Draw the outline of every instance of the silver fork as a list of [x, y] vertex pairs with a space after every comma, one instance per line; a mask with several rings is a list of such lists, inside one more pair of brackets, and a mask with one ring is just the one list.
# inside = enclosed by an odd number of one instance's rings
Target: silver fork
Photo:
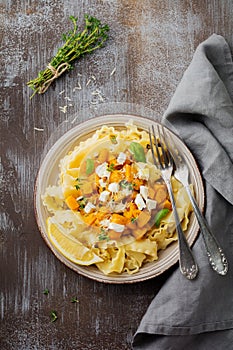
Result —
[[[173, 161], [168, 151], [167, 150], [167, 146], [164, 137], [163, 127], [161, 130], [157, 125], [159, 140], [156, 139], [155, 132], [153, 124], [152, 127], [149, 131], [150, 143], [152, 155], [155, 166], [159, 168], [161, 172], [161, 175], [167, 187], [169, 195], [171, 200], [174, 218], [175, 218], [176, 228], [178, 236], [179, 248], [179, 256], [180, 268], [181, 272], [186, 278], [191, 280], [195, 278], [198, 272], [198, 268], [181, 226], [180, 220], [178, 214], [173, 193], [171, 182], [171, 177], [173, 170]], [[160, 146], [162, 153], [161, 157], [159, 150]], [[156, 160], [155, 153], [155, 149], [156, 151], [157, 158]]]
[[175, 178], [183, 184], [186, 190], [189, 197], [198, 221], [203, 238], [206, 249], [209, 262], [214, 271], [221, 275], [226, 275], [228, 268], [228, 263], [226, 257], [221, 248], [215, 237], [211, 231], [209, 226], [206, 220], [202, 214], [198, 206], [196, 201], [191, 192], [189, 182], [189, 170], [186, 162], [184, 158], [177, 148], [171, 136], [169, 137], [170, 147], [170, 152], [174, 160], [175, 165], [176, 169], [174, 173]]

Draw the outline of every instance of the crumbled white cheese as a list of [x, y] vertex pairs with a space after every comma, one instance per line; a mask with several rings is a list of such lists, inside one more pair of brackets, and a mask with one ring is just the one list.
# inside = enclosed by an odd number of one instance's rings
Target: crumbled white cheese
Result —
[[124, 164], [124, 163], [126, 159], [126, 154], [122, 152], [120, 152], [117, 159], [118, 164]]
[[140, 192], [141, 196], [145, 199], [143, 200], [147, 200], [148, 196], [148, 187], [141, 185], [140, 188]]
[[157, 201], [153, 200], [148, 198], [146, 201], [146, 205], [148, 210], [151, 211], [151, 210], [156, 208], [157, 206]]
[[101, 222], [100, 220], [100, 225], [104, 227], [105, 228], [107, 228], [109, 226], [110, 222], [110, 220], [105, 218], [105, 220], [104, 218]]
[[88, 202], [84, 209], [84, 212], [88, 214], [89, 213], [96, 208], [96, 206], [90, 202]]
[[115, 182], [111, 183], [110, 183], [108, 187], [108, 190], [113, 193], [117, 193], [119, 190], [119, 183]]
[[118, 202], [120, 203], [115, 203], [114, 208], [114, 212], [119, 213], [119, 212], [123, 212], [125, 209], [127, 205], [127, 203]]
[[101, 177], [99, 180], [100, 187], [101, 186], [103, 188], [105, 188], [107, 184]]
[[138, 178], [144, 180], [148, 180], [149, 178], [149, 168], [145, 168], [143, 169], [139, 169], [137, 175]]
[[125, 227], [125, 225], [117, 224], [112, 222], [111, 221], [108, 227], [108, 228], [113, 230], [117, 232], [123, 232]]
[[135, 199], [135, 203], [137, 206], [139, 210], [144, 210], [142, 209], [146, 208], [146, 205], [141, 195], [142, 194], [137, 194]]
[[108, 200], [110, 193], [110, 192], [106, 190], [102, 192], [101, 193], [99, 197], [99, 200], [102, 202], [106, 202]]
[[109, 178], [110, 174], [111, 173], [107, 170], [108, 164], [109, 163], [105, 162], [103, 163], [98, 166], [97, 166], [95, 171], [97, 175], [101, 178], [105, 177]]

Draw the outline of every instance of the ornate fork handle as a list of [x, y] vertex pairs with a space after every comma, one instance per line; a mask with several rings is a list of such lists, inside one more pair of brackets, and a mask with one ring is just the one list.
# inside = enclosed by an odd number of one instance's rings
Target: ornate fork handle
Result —
[[180, 257], [180, 268], [181, 272], [186, 278], [191, 280], [195, 278], [198, 272], [198, 267], [195, 261], [190, 248], [185, 237], [181, 226], [180, 221], [176, 207], [175, 201], [171, 184], [170, 180], [165, 180], [165, 182], [167, 186], [169, 195], [171, 200], [174, 217], [175, 219], [178, 236], [179, 247]]
[[214, 271], [221, 275], [226, 275], [226, 274], [228, 270], [228, 263], [226, 258], [223, 252], [216, 239], [211, 232], [206, 221], [201, 212], [190, 190], [189, 186], [185, 186], [195, 213], [200, 227], [200, 229], [203, 235], [204, 243], [206, 248], [207, 254], [210, 264]]

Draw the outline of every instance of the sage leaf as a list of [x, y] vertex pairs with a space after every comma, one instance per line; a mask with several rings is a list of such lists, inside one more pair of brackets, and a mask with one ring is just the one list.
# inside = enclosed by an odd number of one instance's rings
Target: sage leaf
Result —
[[130, 150], [134, 157], [137, 162], [141, 162], [146, 163], [146, 159], [144, 149], [142, 145], [136, 142], [131, 142], [130, 146], [129, 147]]

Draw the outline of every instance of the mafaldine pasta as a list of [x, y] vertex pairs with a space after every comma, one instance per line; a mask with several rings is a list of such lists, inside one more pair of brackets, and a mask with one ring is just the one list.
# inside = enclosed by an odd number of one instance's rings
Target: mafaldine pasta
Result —
[[[124, 127], [118, 128], [103, 126], [86, 140], [81, 142], [60, 161], [60, 171], [58, 184], [48, 187], [42, 197], [44, 205], [49, 213], [48, 224], [48, 232], [55, 228], [55, 238], [51, 241], [70, 260], [81, 265], [96, 265], [99, 270], [106, 274], [126, 272], [130, 274], [136, 273], [145, 263], [152, 262], [158, 259], [158, 251], [165, 248], [177, 238], [172, 208], [167, 189], [160, 172], [153, 163], [148, 132], [140, 129], [130, 121]], [[179, 215], [183, 230], [187, 230], [191, 208], [185, 189], [176, 179], [172, 177], [172, 185]], [[73, 248], [67, 254], [65, 240], [69, 238]], [[56, 238], [58, 232], [60, 239]]]

